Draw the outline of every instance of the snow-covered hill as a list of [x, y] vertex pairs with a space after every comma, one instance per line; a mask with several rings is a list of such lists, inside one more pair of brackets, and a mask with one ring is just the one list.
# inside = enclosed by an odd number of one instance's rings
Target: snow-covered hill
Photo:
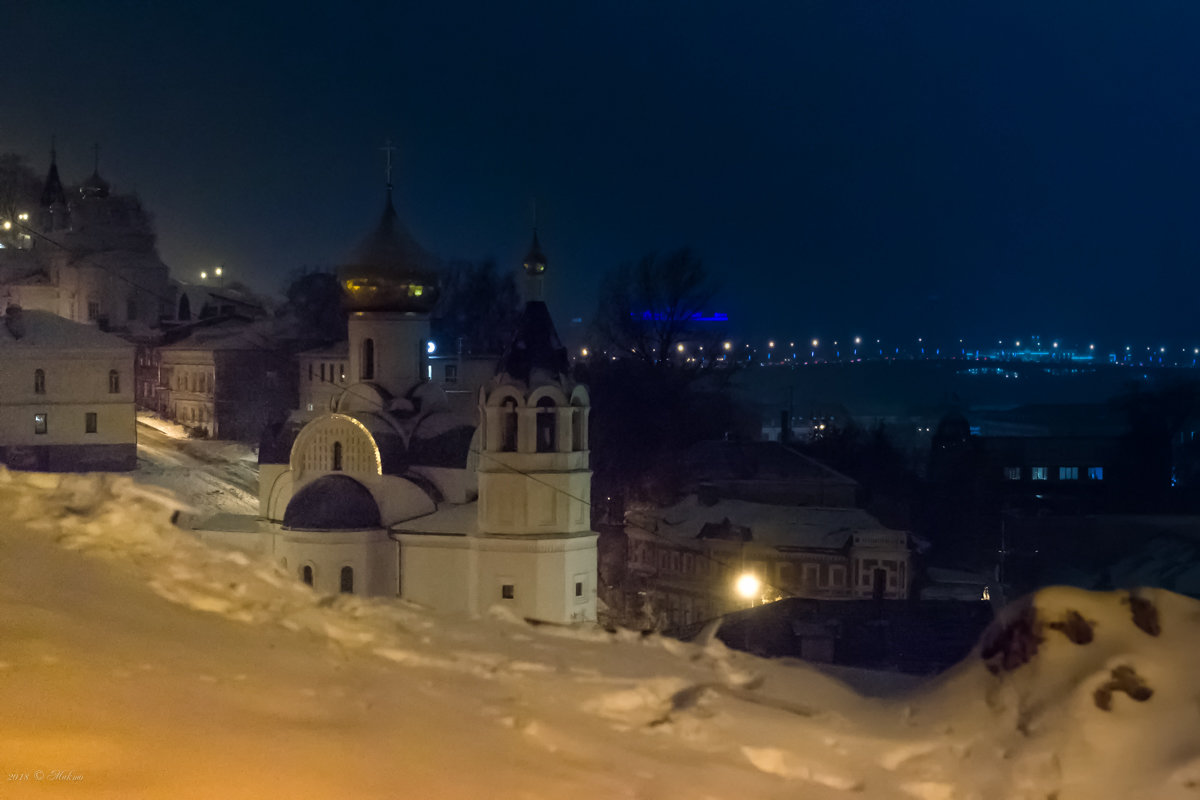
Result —
[[1162, 591], [1098, 594], [1055, 588], [1008, 608], [974, 655], [935, 684], [903, 697], [868, 699], [806, 665], [764, 661], [711, 644], [703, 647], [636, 633], [534, 626], [497, 614], [479, 621], [443, 618], [402, 603], [316, 595], [269, 565], [204, 547], [168, 525], [173, 498], [125, 477], [0, 473], [0, 507], [6, 510], [0, 544], [0, 763], [4, 797], [588, 798], [1058, 798], [1200, 798], [1200, 603]]

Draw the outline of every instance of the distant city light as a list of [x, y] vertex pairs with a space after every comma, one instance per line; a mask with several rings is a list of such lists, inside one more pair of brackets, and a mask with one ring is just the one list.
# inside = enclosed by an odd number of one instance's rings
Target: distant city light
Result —
[[201, 270], [200, 275], [201, 280], [206, 280], [208, 276], [207, 272], [206, 271], [202, 271]]
[[3, 225], [3, 226], [5, 230], [9, 230], [13, 227], [11, 221], [6, 220]]
[[676, 346], [678, 347], [677, 348], [678, 352], [682, 353], [686, 350], [684, 344], [681, 343]]
[[861, 344], [862, 339], [861, 338], [861, 337], [856, 336], [853, 342], [857, 345]]
[[222, 274], [222, 268], [218, 266], [218, 267], [215, 268], [214, 272], [215, 276], [220, 277]]
[[770, 348], [774, 348], [775, 346], [775, 341], [771, 339], [768, 343], [768, 347]]
[[1060, 347], [1059, 346], [1059, 344], [1057, 341], [1053, 343], [1053, 347], [1056, 348]]
[[727, 351], [731, 350], [733, 344], [729, 341], [725, 341], [723, 345], [723, 348]]
[[1095, 346], [1094, 344], [1090, 344], [1089, 347], [1090, 350], [1095, 350]]
[[812, 347], [816, 348], [819, 344], [819, 340], [814, 338], [812, 341]]
[[581, 355], [584, 357], [587, 357], [589, 353], [588, 348], [584, 347], [581, 351]]

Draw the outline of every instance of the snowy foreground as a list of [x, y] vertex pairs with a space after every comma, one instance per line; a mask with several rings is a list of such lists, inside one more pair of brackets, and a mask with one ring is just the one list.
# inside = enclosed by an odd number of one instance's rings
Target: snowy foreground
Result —
[[1200, 603], [1162, 591], [1102, 594], [1051, 589], [1009, 609], [976, 654], [938, 682], [902, 698], [867, 699], [815, 670], [653, 636], [531, 626], [515, 619], [449, 620], [400, 603], [318, 596], [268, 565], [203, 547], [167, 524], [173, 499], [126, 477], [0, 474], [0, 668], [2, 797], [209, 798], [916, 798], [926, 800], [981, 798], [1200, 798]]

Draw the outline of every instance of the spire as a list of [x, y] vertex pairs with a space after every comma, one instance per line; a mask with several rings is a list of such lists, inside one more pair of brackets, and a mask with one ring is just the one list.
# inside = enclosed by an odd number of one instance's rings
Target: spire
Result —
[[523, 262], [523, 267], [526, 274], [525, 291], [527, 301], [543, 301], [543, 278], [547, 265], [547, 259], [539, 243], [537, 228], [537, 210], [536, 198], [533, 202], [533, 224], [532, 241]]
[[50, 155], [50, 165], [44, 185], [40, 203], [43, 208], [49, 208], [57, 204], [66, 205], [66, 198], [57, 167], [55, 138], [52, 136]]

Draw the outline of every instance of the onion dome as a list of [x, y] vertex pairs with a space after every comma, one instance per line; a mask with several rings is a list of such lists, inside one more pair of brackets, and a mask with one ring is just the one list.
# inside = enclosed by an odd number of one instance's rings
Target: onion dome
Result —
[[533, 233], [533, 237], [530, 248], [523, 262], [523, 266], [526, 273], [529, 277], [540, 276], [545, 272], [547, 265], [547, 260], [540, 246], [536, 230], [536, 228]]
[[394, 209], [389, 188], [383, 213], [378, 226], [352, 253], [336, 273], [343, 293], [343, 307], [350, 311], [393, 311], [428, 314], [439, 297], [438, 277], [433, 257], [420, 246], [399, 220]]
[[79, 190], [81, 195], [86, 198], [104, 198], [109, 196], [110, 192], [110, 184], [102, 178], [96, 169], [93, 174], [82, 183]]

